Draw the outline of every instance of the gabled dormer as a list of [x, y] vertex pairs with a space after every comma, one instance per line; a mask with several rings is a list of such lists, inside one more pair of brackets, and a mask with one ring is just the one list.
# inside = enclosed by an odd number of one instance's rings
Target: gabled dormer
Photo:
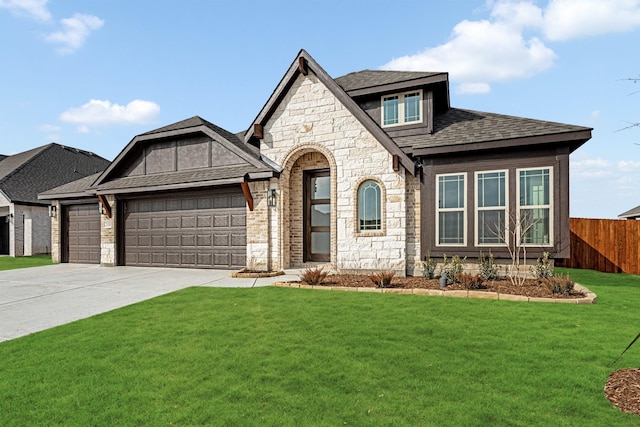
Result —
[[392, 137], [407, 136], [433, 133], [434, 128], [433, 119], [434, 115], [447, 111], [449, 107], [448, 73], [363, 70], [334, 79], [345, 91], [374, 121]]

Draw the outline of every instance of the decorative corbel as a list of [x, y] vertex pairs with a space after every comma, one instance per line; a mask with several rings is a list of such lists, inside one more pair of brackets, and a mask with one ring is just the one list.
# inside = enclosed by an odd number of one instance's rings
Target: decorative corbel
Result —
[[246, 182], [241, 182], [242, 191], [246, 201], [248, 207], [250, 211], [254, 211], [254, 203], [248, 183], [248, 182], [244, 181]]
[[112, 218], [112, 212], [111, 207], [106, 199], [103, 195], [99, 195], [97, 196], [102, 206], [105, 215], [110, 219]]

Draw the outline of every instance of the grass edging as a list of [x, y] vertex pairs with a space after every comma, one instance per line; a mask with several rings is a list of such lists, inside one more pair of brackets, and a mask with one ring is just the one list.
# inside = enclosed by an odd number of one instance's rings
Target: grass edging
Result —
[[278, 287], [284, 287], [306, 289], [343, 291], [399, 294], [433, 296], [440, 296], [458, 298], [466, 298], [487, 299], [511, 301], [528, 302], [562, 303], [575, 304], [595, 304], [597, 301], [597, 295], [584, 286], [576, 283], [573, 287], [578, 291], [583, 292], [585, 296], [581, 298], [551, 298], [531, 297], [520, 295], [506, 294], [494, 292], [489, 292], [469, 290], [451, 290], [412, 288], [414, 289], [392, 288], [352, 287], [330, 286], [315, 286], [307, 285], [297, 282], [274, 282], [271, 286]]

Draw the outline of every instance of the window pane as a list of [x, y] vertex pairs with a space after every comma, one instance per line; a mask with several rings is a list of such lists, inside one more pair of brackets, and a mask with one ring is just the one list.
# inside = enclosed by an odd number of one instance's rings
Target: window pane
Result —
[[549, 205], [549, 169], [541, 169], [539, 170], [532, 170], [520, 171], [520, 206]]
[[521, 214], [522, 218], [521, 225], [525, 231], [523, 242], [526, 244], [545, 245], [549, 245], [550, 227], [550, 209], [546, 208], [537, 208], [533, 209], [522, 209]]
[[447, 209], [458, 208], [464, 208], [464, 175], [456, 175], [452, 176], [443, 176], [439, 177], [439, 207]]
[[383, 125], [390, 125], [398, 123], [398, 96], [393, 96], [384, 98], [383, 103]]
[[358, 204], [359, 226], [360, 230], [381, 230], [381, 190], [379, 185], [373, 181], [367, 181], [362, 184], [358, 190]]
[[311, 232], [311, 252], [314, 254], [330, 254], [330, 232]]
[[322, 226], [330, 226], [330, 204], [317, 204], [312, 206], [311, 207], [311, 227]]
[[505, 230], [505, 210], [484, 210], [478, 212], [478, 244], [498, 244], [503, 243], [502, 237], [504, 236]]
[[420, 120], [420, 93], [412, 93], [404, 96], [404, 122], [414, 122]]
[[311, 199], [315, 200], [320, 199], [330, 199], [330, 176], [311, 177]]
[[453, 212], [439, 212], [439, 244], [460, 244], [464, 243], [464, 213], [461, 211], [457, 211]]
[[478, 207], [492, 207], [505, 206], [505, 172], [492, 172], [490, 173], [486, 173], [478, 174]]

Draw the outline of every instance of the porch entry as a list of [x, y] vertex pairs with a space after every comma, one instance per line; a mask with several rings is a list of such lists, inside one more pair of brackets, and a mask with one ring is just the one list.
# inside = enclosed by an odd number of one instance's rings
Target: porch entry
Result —
[[304, 216], [303, 220], [304, 228], [304, 254], [303, 258], [305, 262], [310, 261], [317, 261], [326, 262], [330, 261], [330, 249], [331, 237], [330, 233], [331, 217], [331, 202], [330, 197], [331, 193], [330, 176], [329, 168], [320, 170], [310, 170], [304, 171], [304, 189], [303, 193], [304, 201]]

